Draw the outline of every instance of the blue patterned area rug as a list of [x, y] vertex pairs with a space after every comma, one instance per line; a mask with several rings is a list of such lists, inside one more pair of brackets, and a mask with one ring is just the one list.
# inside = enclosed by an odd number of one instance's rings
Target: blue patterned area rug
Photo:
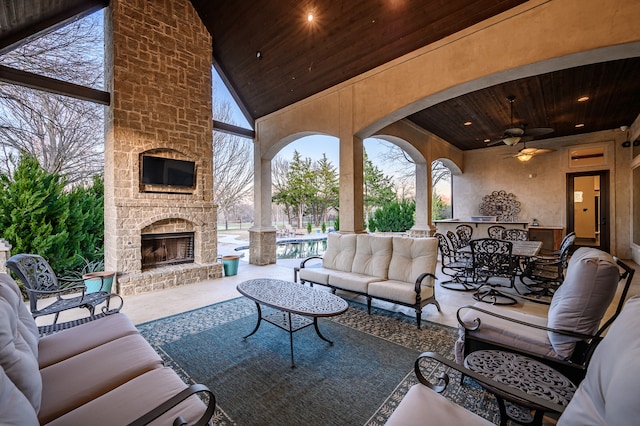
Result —
[[[214, 392], [218, 404], [212, 423], [219, 425], [383, 425], [409, 388], [416, 382], [412, 364], [422, 351], [434, 351], [453, 360], [453, 348], [457, 333], [455, 329], [424, 321], [421, 330], [416, 329], [415, 318], [373, 307], [371, 316], [366, 313], [366, 306], [352, 301], [347, 312], [337, 317], [319, 319], [319, 327], [323, 335], [334, 342], [332, 346], [317, 336], [312, 326], [294, 333], [293, 339], [296, 368], [291, 368], [288, 332], [263, 321], [258, 332], [246, 339], [241, 338], [253, 330], [257, 319], [256, 304], [242, 297], [140, 325], [139, 330], [163, 358], [188, 383], [204, 383]], [[495, 398], [467, 379], [461, 386], [457, 372], [450, 373], [451, 381], [444, 396], [496, 423], [499, 417]], [[427, 377], [436, 378], [445, 368], [434, 363]]]

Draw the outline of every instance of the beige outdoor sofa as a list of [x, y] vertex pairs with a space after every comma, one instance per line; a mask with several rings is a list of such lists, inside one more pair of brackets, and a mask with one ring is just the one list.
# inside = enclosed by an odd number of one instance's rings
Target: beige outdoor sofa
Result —
[[[366, 296], [368, 309], [370, 313], [372, 298], [383, 300], [415, 308], [417, 325], [420, 329], [422, 307], [432, 302], [440, 312], [440, 307], [435, 297], [434, 287], [438, 248], [437, 238], [414, 238], [395, 236], [378, 236], [366, 234], [351, 234], [329, 233], [327, 243], [327, 248], [322, 258], [315, 256], [302, 261], [298, 272], [301, 283], [319, 284], [331, 287], [334, 291], [338, 289]], [[312, 259], [322, 259], [322, 266], [313, 264]]]
[[[128, 425], [208, 424], [215, 407], [215, 397], [204, 385], [187, 386], [172, 369], [164, 366], [162, 360], [124, 314], [116, 313], [43, 337], [39, 337], [37, 326], [25, 304], [18, 286], [8, 274], [0, 274], [0, 408], [0, 424], [5, 425]], [[205, 392], [209, 397], [208, 406], [195, 394]]]
[[575, 426], [596, 425], [600, 426], [637, 424], [640, 417], [640, 405], [637, 400], [640, 393], [640, 369], [637, 364], [640, 357], [640, 297], [637, 296], [629, 299], [607, 334], [595, 350], [584, 379], [566, 408], [539, 398], [535, 395], [516, 391], [512, 388], [482, 376], [436, 354], [424, 352], [415, 363], [415, 372], [420, 382], [411, 388], [387, 421], [387, 426], [458, 425], [491, 425], [494, 424], [452, 402], [436, 392], [442, 392], [450, 381], [448, 375], [444, 374], [439, 383], [432, 384], [422, 375], [421, 368], [426, 368], [425, 359], [434, 359], [506, 394], [514, 396], [531, 404], [545, 407], [546, 412], [562, 413], [557, 422], [557, 426]]

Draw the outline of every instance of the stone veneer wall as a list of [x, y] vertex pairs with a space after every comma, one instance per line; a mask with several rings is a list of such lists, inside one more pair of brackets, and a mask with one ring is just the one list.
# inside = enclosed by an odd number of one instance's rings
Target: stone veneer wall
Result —
[[[211, 37], [188, 0], [157, 1], [139, 0], [113, 0], [105, 18], [105, 85], [112, 95], [111, 104], [105, 115], [106, 136], [105, 147], [105, 269], [118, 271], [118, 289], [123, 296], [185, 284], [222, 276], [222, 266], [217, 261], [217, 210], [213, 202], [212, 105], [212, 68]], [[195, 190], [180, 190], [175, 193], [143, 192], [140, 183], [140, 157], [144, 153], [196, 161], [197, 181]], [[141, 271], [141, 233], [180, 232], [187, 229], [195, 232], [194, 263], [152, 269]]]

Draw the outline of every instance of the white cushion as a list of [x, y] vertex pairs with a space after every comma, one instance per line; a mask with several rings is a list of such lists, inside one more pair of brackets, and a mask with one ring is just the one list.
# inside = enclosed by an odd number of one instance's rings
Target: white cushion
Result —
[[348, 272], [334, 271], [329, 277], [329, 285], [345, 290], [366, 294], [368, 290], [369, 283], [380, 279], [372, 276]]
[[493, 423], [462, 407], [450, 401], [441, 395], [421, 384], [417, 384], [412, 386], [386, 422], [386, 426], [414, 426], [437, 425], [459, 425], [470, 426], [474, 425], [487, 426], [493, 426]]
[[[392, 280], [386, 280], [384, 281], [378, 281], [369, 283], [368, 288], [368, 294], [373, 297], [409, 304], [416, 304], [416, 298], [415, 283], [410, 283], [402, 281]], [[433, 286], [427, 285], [421, 285], [421, 300], [423, 301], [434, 296], [434, 291]]]
[[[480, 318], [481, 326], [475, 331], [468, 330], [467, 334], [471, 336], [524, 351], [550, 358], [559, 358], [552, 346], [546, 331], [505, 320], [471, 309], [467, 309], [462, 312], [462, 319], [464, 323], [471, 325], [476, 318]], [[546, 318], [523, 313], [519, 311], [505, 307], [491, 306], [491, 312], [498, 314], [529, 324], [546, 326]], [[464, 359], [464, 329], [460, 325], [459, 330], [459, 338], [455, 345], [456, 362], [462, 364]], [[486, 310], [488, 304], [479, 302], [473, 305]]]
[[351, 271], [355, 273], [380, 278], [386, 279], [388, 274], [389, 264], [392, 254], [392, 237], [374, 236], [366, 234], [357, 234], [356, 252], [353, 261]]
[[34, 409], [23, 393], [16, 387], [12, 381], [8, 378], [3, 369], [0, 368], [0, 424], [10, 426], [37, 426], [39, 423]]
[[[438, 242], [437, 238], [421, 238], [393, 237], [393, 251], [389, 266], [388, 279], [393, 280], [414, 283], [421, 274], [426, 273], [435, 274], [436, 270], [438, 251]], [[423, 279], [423, 285], [433, 284], [433, 278]]]
[[0, 365], [8, 377], [29, 401], [35, 411], [39, 410], [41, 406], [42, 390], [42, 381], [38, 367], [37, 354], [37, 344], [34, 352], [33, 344], [33, 334], [29, 327], [20, 319], [20, 312], [24, 306], [22, 299], [16, 295], [15, 290], [7, 283], [6, 274], [0, 285]]
[[587, 370], [586, 377], [581, 383], [573, 398], [558, 421], [558, 426], [611, 425], [627, 425], [638, 424], [640, 420], [640, 370], [639, 366], [640, 354], [640, 297], [636, 296], [628, 300], [622, 312], [614, 322], [603, 340], [596, 349]]
[[356, 234], [342, 234], [333, 232], [328, 234], [327, 245], [327, 249], [323, 257], [322, 267], [334, 270], [350, 272], [355, 254], [356, 248]]
[[[574, 253], [569, 262], [565, 280], [555, 293], [552, 299], [548, 314], [548, 327], [558, 329], [572, 331], [585, 334], [592, 334], [596, 332], [601, 321], [616, 292], [620, 274], [619, 268], [610, 254], [594, 248], [581, 247]], [[569, 358], [573, 353], [577, 339], [555, 333], [549, 332], [549, 338], [557, 354], [562, 358]]]
[[333, 270], [321, 267], [304, 267], [299, 270], [299, 276], [300, 280], [305, 281], [309, 281], [315, 283], [326, 285], [328, 285], [329, 275], [335, 271]]

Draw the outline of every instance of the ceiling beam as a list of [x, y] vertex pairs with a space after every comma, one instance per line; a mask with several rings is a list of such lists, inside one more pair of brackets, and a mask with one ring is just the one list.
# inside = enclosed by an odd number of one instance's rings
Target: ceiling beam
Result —
[[0, 56], [39, 37], [45, 34], [55, 30], [69, 23], [82, 18], [94, 12], [109, 6], [109, 0], [84, 0], [82, 1], [76, 1], [73, 6], [62, 7], [59, 12], [29, 25], [0, 39]]
[[247, 129], [230, 124], [214, 120], [213, 125], [214, 131], [217, 131], [251, 139], [255, 139], [255, 131]]
[[84, 86], [79, 85], [48, 77], [0, 65], [0, 81], [34, 89], [62, 95], [106, 105], [110, 105], [110, 93]]

